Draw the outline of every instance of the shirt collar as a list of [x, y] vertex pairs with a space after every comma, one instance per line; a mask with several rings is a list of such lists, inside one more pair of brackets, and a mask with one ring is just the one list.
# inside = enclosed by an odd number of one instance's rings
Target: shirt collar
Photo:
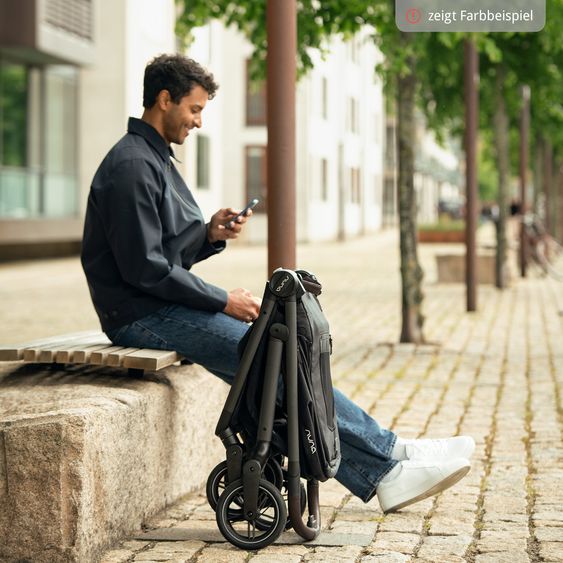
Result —
[[172, 148], [168, 145], [160, 134], [153, 126], [139, 118], [129, 117], [127, 132], [139, 135], [146, 139], [149, 143], [158, 153], [165, 162], [169, 161], [170, 157], [176, 159]]

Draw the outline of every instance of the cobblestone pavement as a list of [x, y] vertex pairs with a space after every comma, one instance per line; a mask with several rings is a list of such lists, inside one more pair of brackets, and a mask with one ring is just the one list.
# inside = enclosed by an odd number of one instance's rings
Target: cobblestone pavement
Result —
[[[398, 345], [400, 311], [397, 236], [391, 231], [355, 241], [303, 246], [299, 253], [299, 266], [315, 271], [325, 288], [321, 299], [335, 340], [332, 367], [335, 384], [384, 424], [403, 437], [438, 437], [464, 433], [474, 437], [477, 444], [470, 474], [451, 490], [385, 517], [375, 500], [365, 505], [334, 481], [320, 485], [324, 534], [350, 534], [350, 545], [331, 547], [308, 547], [304, 545], [274, 545], [255, 554], [240, 551], [227, 544], [196, 541], [153, 542], [128, 539], [105, 554], [103, 563], [132, 561], [267, 562], [401, 562], [410, 560], [433, 562], [492, 562], [563, 561], [563, 464], [561, 388], [563, 384], [563, 284], [534, 274], [501, 292], [490, 286], [479, 286], [479, 312], [466, 314], [464, 286], [435, 284], [434, 253], [446, 251], [444, 246], [423, 245], [420, 250], [426, 274], [424, 311], [426, 316], [425, 334], [429, 344], [422, 346]], [[2, 342], [24, 340], [56, 332], [91, 328], [95, 320], [76, 259], [68, 259], [0, 267], [0, 289], [4, 321], [0, 329]], [[241, 284], [260, 294], [265, 280], [265, 248], [234, 246], [230, 251], [194, 270], [210, 281], [231, 289]], [[202, 490], [189, 495], [147, 523], [149, 528], [215, 529], [214, 514], [208, 507]], [[368, 545], [357, 545], [353, 538], [368, 535]], [[448, 250], [463, 252], [461, 246], [448, 246]]]

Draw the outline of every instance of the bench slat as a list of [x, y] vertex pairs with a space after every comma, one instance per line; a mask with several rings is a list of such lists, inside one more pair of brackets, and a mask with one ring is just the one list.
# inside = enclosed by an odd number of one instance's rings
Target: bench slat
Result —
[[0, 361], [10, 361], [23, 360], [29, 363], [70, 363], [103, 365], [153, 371], [165, 368], [183, 359], [177, 352], [166, 350], [142, 349], [131, 347], [123, 347], [112, 344], [105, 334], [99, 331], [85, 331], [46, 338], [12, 346], [0, 348]]
[[132, 353], [136, 352], [140, 350], [139, 348], [130, 347], [128, 348], [123, 348], [117, 352], [109, 353], [106, 361], [106, 365], [112, 367], [122, 367], [124, 358], [128, 355]]
[[123, 362], [123, 366], [129, 368], [155, 371], [171, 365], [183, 358], [176, 351], [156, 350], [142, 349], [125, 356]]
[[70, 344], [56, 347], [52, 346], [47, 349], [41, 350], [38, 355], [36, 360], [40, 363], [48, 363], [52, 362], [65, 363], [69, 362], [74, 351], [83, 347], [97, 344], [98, 345], [108, 345], [109, 341], [104, 334], [100, 334], [91, 337], [87, 337], [76, 341], [76, 344]]
[[[78, 344], [83, 345], [90, 340], [92, 336], [96, 336], [100, 339], [107, 338], [102, 334], [98, 332], [88, 336], [75, 334], [61, 335], [58, 339], [43, 345], [28, 347], [23, 350], [23, 360], [26, 362], [35, 362], [50, 363], [55, 360], [56, 351], [62, 347], [66, 347]], [[41, 352], [44, 352], [43, 356], [45, 360], [40, 360]]]
[[89, 363], [90, 359], [92, 353], [96, 351], [106, 349], [112, 346], [108, 340], [108, 343], [89, 346], [83, 348], [79, 350], [74, 351], [73, 356], [73, 363]]
[[111, 346], [102, 350], [92, 352], [90, 359], [90, 364], [101, 365], [105, 365], [107, 362], [110, 354], [126, 349], [121, 346]]
[[73, 337], [77, 338], [81, 337], [92, 336], [97, 334], [101, 334], [100, 331], [84, 331], [84, 332], [62, 335], [30, 341], [25, 343], [21, 343], [10, 346], [6, 346], [0, 347], [0, 361], [13, 361], [22, 360], [24, 355], [24, 350], [28, 348], [36, 347], [36, 348], [50, 345], [51, 344], [64, 342], [69, 338]]
[[100, 334], [83, 343], [79, 344], [66, 346], [61, 348], [57, 350], [55, 360], [58, 363], [73, 363], [73, 359], [75, 351], [82, 349], [85, 345], [102, 345], [107, 346], [111, 344], [104, 334]]

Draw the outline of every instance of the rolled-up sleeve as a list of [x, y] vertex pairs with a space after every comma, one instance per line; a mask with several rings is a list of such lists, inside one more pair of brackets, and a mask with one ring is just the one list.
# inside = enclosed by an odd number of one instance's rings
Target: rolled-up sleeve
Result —
[[180, 303], [194, 308], [212, 311], [223, 311], [227, 302], [227, 292], [223, 289], [208, 283], [181, 266], [170, 263], [164, 254], [162, 244], [162, 225], [158, 210], [162, 195], [163, 181], [157, 170], [148, 162], [142, 159], [133, 159], [122, 162], [113, 170], [110, 183], [96, 192], [96, 204], [100, 217], [102, 217], [106, 235], [118, 268], [124, 281], [146, 293], [171, 302]]

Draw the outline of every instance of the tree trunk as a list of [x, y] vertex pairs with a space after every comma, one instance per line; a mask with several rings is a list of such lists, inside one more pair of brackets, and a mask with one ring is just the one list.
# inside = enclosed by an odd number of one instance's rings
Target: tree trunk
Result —
[[[398, 191], [400, 230], [400, 251], [402, 290], [402, 323], [400, 342], [419, 343], [424, 342], [422, 328], [424, 319], [421, 311], [422, 307], [423, 295], [421, 287], [423, 275], [417, 256], [417, 232], [416, 223], [417, 209], [416, 194], [414, 188], [414, 159], [415, 125], [414, 117], [416, 78], [413, 69], [408, 76], [399, 76], [397, 80], [397, 118], [398, 168]], [[411, 33], [401, 33], [401, 41], [404, 48], [412, 41]], [[412, 56], [407, 63], [407, 68], [414, 69], [416, 65]]]
[[541, 187], [543, 184], [543, 139], [539, 133], [536, 138], [535, 164], [534, 169], [533, 198], [532, 214], [539, 214]]
[[544, 216], [543, 218], [545, 228], [549, 234], [552, 234], [552, 218], [553, 204], [552, 200], [553, 188], [553, 150], [551, 141], [546, 139], [543, 146], [543, 157], [544, 155], [543, 172]]
[[563, 239], [563, 162], [557, 162], [557, 163], [554, 181], [555, 185], [555, 197], [557, 201], [555, 208], [555, 239], [560, 243]]
[[497, 230], [497, 246], [495, 276], [496, 287], [503, 290], [506, 286], [506, 265], [507, 243], [506, 233], [507, 199], [509, 168], [509, 124], [504, 95], [505, 67], [499, 64], [496, 68], [494, 130], [498, 176], [498, 190], [497, 201], [498, 207]]

